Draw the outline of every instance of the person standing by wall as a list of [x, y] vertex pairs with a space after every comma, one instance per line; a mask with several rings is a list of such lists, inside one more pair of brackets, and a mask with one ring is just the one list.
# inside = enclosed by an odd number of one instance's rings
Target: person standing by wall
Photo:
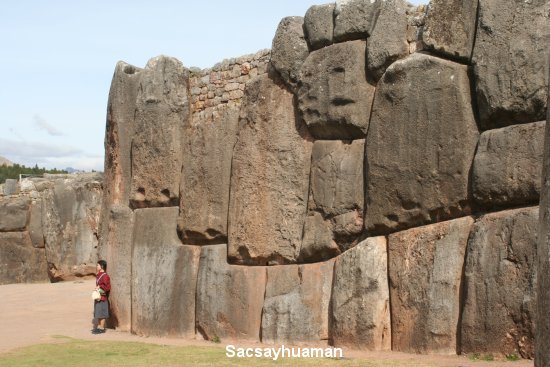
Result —
[[98, 334], [105, 333], [105, 320], [110, 317], [109, 310], [109, 303], [108, 299], [111, 288], [110, 279], [109, 275], [106, 273], [107, 265], [106, 260], [99, 260], [96, 266], [97, 273], [96, 276], [96, 290], [100, 293], [101, 297], [94, 301], [94, 327], [92, 331], [93, 334]]

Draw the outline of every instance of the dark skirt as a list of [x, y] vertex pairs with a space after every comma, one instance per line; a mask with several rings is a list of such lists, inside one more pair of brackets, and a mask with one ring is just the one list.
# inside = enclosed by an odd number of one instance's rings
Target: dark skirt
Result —
[[105, 319], [109, 318], [109, 305], [108, 300], [104, 300], [106, 301], [95, 301], [94, 304], [94, 318], [99, 319]]

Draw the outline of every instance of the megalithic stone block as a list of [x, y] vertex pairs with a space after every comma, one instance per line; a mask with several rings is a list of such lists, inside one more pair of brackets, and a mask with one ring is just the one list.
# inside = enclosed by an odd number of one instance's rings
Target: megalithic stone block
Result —
[[228, 256], [231, 263], [263, 265], [270, 263], [276, 264], [295, 263], [299, 254], [307, 207], [312, 141], [306, 128], [296, 116], [293, 101], [293, 95], [282, 85], [280, 80], [272, 79], [266, 74], [252, 80], [247, 84], [242, 107], [239, 134], [233, 155], [229, 212], [229, 235]]
[[461, 289], [463, 281], [463, 269], [468, 237], [474, 221], [470, 216], [453, 220], [411, 229], [390, 235], [388, 240], [390, 289], [392, 317], [392, 350], [427, 354], [434, 353], [454, 355], [460, 352], [457, 348], [457, 334], [461, 308]]
[[419, 53], [415, 53], [407, 58], [396, 62], [388, 68], [378, 85], [366, 145], [366, 160], [365, 227], [370, 234], [385, 234], [416, 226], [463, 216], [471, 211], [471, 195], [469, 191], [469, 175], [479, 135], [471, 104], [470, 83], [466, 66]]
[[535, 283], [536, 242], [538, 223], [538, 207], [532, 207], [492, 213], [482, 216], [475, 224], [469, 239], [465, 269], [465, 302], [462, 316], [461, 333], [462, 353], [486, 353], [515, 354], [524, 358], [534, 358], [535, 301]]
[[247, 340], [260, 341], [261, 317], [266, 284], [266, 268], [259, 266], [244, 266], [228, 265], [227, 260], [227, 247], [224, 243], [220, 245], [201, 246], [200, 263], [197, 283], [196, 306], [196, 319], [197, 333], [201, 335], [208, 340], [219, 338], [223, 340]]
[[176, 224], [178, 213], [178, 206], [167, 208], [151, 208], [135, 210], [132, 259], [132, 332], [141, 335], [161, 335], [195, 337], [195, 300], [200, 247], [182, 245], [177, 235]]

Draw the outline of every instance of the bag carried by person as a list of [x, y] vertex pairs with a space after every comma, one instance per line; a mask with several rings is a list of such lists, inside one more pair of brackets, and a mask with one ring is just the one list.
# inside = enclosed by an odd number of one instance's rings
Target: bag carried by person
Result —
[[99, 291], [98, 290], [94, 290], [92, 293], [92, 298], [94, 301], [99, 300], [101, 299], [101, 295]]

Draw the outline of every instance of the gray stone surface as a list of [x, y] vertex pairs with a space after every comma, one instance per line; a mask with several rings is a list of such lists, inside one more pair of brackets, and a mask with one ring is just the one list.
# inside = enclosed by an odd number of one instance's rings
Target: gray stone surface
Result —
[[26, 229], [29, 218], [30, 200], [26, 197], [16, 197], [12, 198], [7, 197], [0, 199], [0, 232], [21, 231]]
[[98, 241], [98, 228], [100, 217], [102, 194], [102, 174], [87, 174], [85, 175], [75, 175], [69, 178], [58, 178], [53, 180], [53, 187], [42, 192], [42, 202], [43, 208], [42, 223], [45, 241], [46, 255], [48, 263], [48, 270], [50, 278], [55, 281], [68, 280], [87, 275], [91, 276], [95, 275], [96, 269]]
[[357, 41], [335, 44], [313, 52], [308, 57], [302, 66], [302, 75], [301, 84], [298, 90], [298, 106], [311, 133], [317, 139], [338, 139], [347, 140], [365, 138], [367, 131], [375, 87], [367, 82], [366, 68], [365, 64], [366, 42], [358, 39]]
[[136, 208], [179, 205], [179, 189], [182, 166], [183, 153], [182, 148], [182, 137], [185, 121], [190, 118], [189, 97], [188, 93], [189, 73], [178, 60], [164, 56], [159, 56], [148, 61], [146, 66], [140, 73], [140, 83], [137, 95], [134, 125], [134, 133], [131, 144], [131, 203]]
[[[539, 213], [539, 218], [537, 242], [537, 286], [536, 290], [537, 294], [537, 312], [535, 322], [536, 326], [535, 345], [535, 367], [546, 367], [550, 366], [550, 319], [547, 312], [550, 308], [550, 109], [547, 109], [547, 115], [545, 131], [545, 139], [541, 194]], [[547, 105], [550, 105], [550, 93], [548, 93]]]
[[201, 248], [196, 298], [196, 321], [197, 333], [201, 334], [206, 340], [212, 340], [217, 337], [224, 341], [228, 339], [250, 340], [259, 341], [260, 337], [261, 318], [266, 282], [266, 271], [265, 267], [234, 266], [227, 263], [227, 246], [223, 244], [203, 246]]
[[335, 42], [340, 42], [358, 39], [365, 39], [371, 34], [376, 22], [380, 9], [380, 5], [386, 0], [376, 0], [372, 1], [360, 0], [336, 0], [336, 5], [334, 15], [334, 30], [333, 37]]
[[11, 195], [16, 194], [18, 190], [18, 183], [17, 185], [18, 180], [14, 179], [6, 179], [6, 180], [3, 186], [3, 191], [4, 195], [8, 196]]
[[335, 3], [329, 3], [331, 4], [313, 5], [308, 9], [304, 17], [304, 33], [310, 50], [312, 51], [329, 45], [333, 43], [334, 15]]
[[242, 107], [239, 134], [233, 155], [229, 215], [229, 242], [228, 251], [230, 262], [264, 265], [269, 262], [281, 264], [295, 262], [299, 252], [306, 213], [312, 143], [305, 126], [296, 120], [292, 94], [283, 87], [280, 81], [270, 79], [266, 74], [248, 83]]
[[298, 262], [304, 263], [326, 260], [334, 257], [341, 253], [340, 249], [336, 242], [334, 241], [330, 223], [325, 222], [322, 215], [316, 211], [308, 215], [305, 221], [304, 228], [304, 233], [298, 259]]
[[409, 52], [409, 45], [407, 41], [407, 26], [408, 24], [406, 12], [408, 7], [406, 0], [388, 0], [381, 2], [379, 9], [379, 14], [375, 25], [370, 36], [367, 41], [367, 50], [366, 57], [369, 74], [376, 80], [380, 79], [388, 66], [397, 60], [408, 56]]
[[469, 233], [474, 221], [470, 216], [453, 220], [407, 230], [390, 235], [388, 240], [390, 288], [392, 323], [392, 350], [411, 353], [433, 354], [431, 353], [457, 355], [457, 332], [459, 327], [462, 275], [465, 255]]
[[428, 7], [428, 11], [423, 32], [423, 37], [424, 47], [444, 56], [457, 59], [466, 62], [470, 60], [472, 53], [476, 31], [476, 19], [479, 0], [431, 0]]
[[[44, 249], [33, 248], [29, 233], [25, 231], [21, 232], [0, 232], [0, 285], [16, 283], [23, 283], [44, 282], [48, 281], [48, 277], [47, 266]], [[8, 305], [10, 301], [4, 300]]]
[[535, 204], [539, 202], [544, 144], [544, 137], [545, 121], [533, 123], [516, 125], [503, 128], [486, 131], [481, 134], [472, 169], [472, 182], [473, 196], [479, 205], [487, 209], [500, 206], [512, 206], [528, 204]]
[[331, 298], [330, 321], [330, 338], [336, 347], [347, 347], [355, 349], [380, 350], [390, 350], [391, 344], [390, 306], [387, 265], [387, 246], [385, 237], [372, 237], [362, 242], [337, 258], [334, 269], [334, 278]]
[[195, 336], [195, 299], [200, 247], [182, 245], [177, 235], [176, 226], [176, 221], [179, 211], [177, 207], [168, 208], [152, 208], [135, 210], [134, 245], [132, 255], [132, 332], [141, 335]]
[[262, 314], [262, 342], [273, 343], [311, 341], [317, 341], [328, 338], [328, 317], [330, 294], [332, 283], [334, 260], [315, 264], [301, 265], [274, 266], [267, 268], [267, 280], [265, 298]]
[[538, 121], [545, 119], [548, 79], [548, 45], [550, 41], [550, 30], [548, 26], [550, 10], [550, 2], [543, 0], [524, 1], [518, 0], [480, 0], [477, 32], [472, 61], [474, 65], [475, 81], [480, 118], [480, 125], [483, 130], [515, 124]]
[[515, 354], [524, 358], [534, 358], [534, 335], [536, 304], [535, 282], [536, 242], [538, 223], [538, 207], [532, 207], [488, 214], [476, 221], [469, 241], [465, 269], [465, 302], [462, 317], [461, 339], [462, 353], [492, 353]]
[[32, 200], [30, 204], [29, 215], [29, 220], [28, 229], [31, 239], [33, 246], [37, 248], [44, 248], [45, 244], [44, 233], [42, 225], [43, 210], [42, 207], [42, 198], [38, 198]]
[[378, 85], [366, 145], [366, 191], [365, 226], [369, 233], [382, 234], [406, 228], [462, 216], [470, 212], [469, 173], [479, 135], [471, 106], [470, 85], [466, 66], [419, 53], [415, 53], [407, 58], [396, 62], [389, 67]]
[[191, 244], [227, 243], [227, 216], [229, 204], [229, 193], [233, 148], [237, 139], [239, 108], [219, 105], [216, 109], [208, 109], [199, 113], [195, 113], [189, 123], [185, 125], [183, 147], [184, 151], [180, 190], [180, 215], [178, 221], [178, 231], [184, 243]]
[[309, 214], [304, 227], [304, 235], [299, 260], [307, 262], [323, 260], [330, 258], [356, 244], [359, 236], [363, 230], [363, 214], [364, 196], [363, 173], [364, 139], [349, 142], [335, 141], [317, 141], [313, 144], [311, 167], [309, 205], [308, 206]]
[[111, 327], [115, 327], [121, 331], [131, 331], [132, 303], [132, 251], [134, 240], [133, 234], [134, 230], [134, 213], [128, 206], [120, 204], [113, 204], [108, 212], [108, 217], [102, 217], [102, 222], [107, 222], [109, 227], [106, 233], [106, 237], [102, 237], [98, 251], [99, 255], [98, 257], [107, 261], [108, 267], [108, 272], [111, 278], [112, 291], [109, 298], [111, 316], [108, 321]]
[[290, 88], [295, 88], [297, 83], [300, 78], [300, 70], [303, 63], [309, 54], [308, 47], [304, 37], [303, 24], [305, 18], [295, 16], [291, 17], [286, 17], [281, 20], [279, 24], [272, 43], [271, 56], [271, 65], [277, 70], [284, 81]]

